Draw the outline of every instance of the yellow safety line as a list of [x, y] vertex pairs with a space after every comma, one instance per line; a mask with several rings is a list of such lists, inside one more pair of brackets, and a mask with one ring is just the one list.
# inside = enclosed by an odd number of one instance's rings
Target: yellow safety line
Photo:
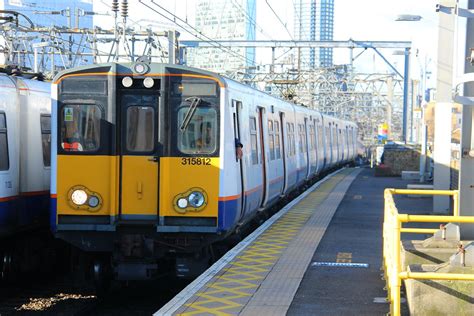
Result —
[[349, 169], [341, 172], [322, 184], [319, 188], [297, 204], [273, 224], [268, 230], [263, 233], [225, 268], [223, 272], [208, 283], [204, 289], [199, 292], [185, 304], [186, 308], [180, 315], [231, 315], [236, 313], [235, 309], [243, 307], [242, 300], [247, 299], [254, 294], [260, 283], [266, 276], [291, 242], [299, 233], [302, 227], [308, 220], [316, 209], [327, 197], [337, 184], [353, 171]]

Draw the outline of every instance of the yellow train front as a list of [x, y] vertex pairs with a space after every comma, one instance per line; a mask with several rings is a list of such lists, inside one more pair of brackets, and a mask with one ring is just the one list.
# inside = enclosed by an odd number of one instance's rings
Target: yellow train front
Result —
[[225, 84], [218, 76], [181, 66], [138, 63], [112, 63], [81, 67], [58, 74], [53, 83], [52, 194], [51, 225], [57, 236], [86, 252], [95, 254], [94, 273], [98, 280], [113, 275], [117, 279], [127, 280], [152, 278], [158, 274], [166, 260], [172, 258], [179, 276], [189, 276], [207, 266], [211, 250], [210, 245], [224, 236], [234, 227], [236, 214], [225, 219], [219, 217], [219, 212], [223, 212], [223, 202], [219, 205], [221, 94]]

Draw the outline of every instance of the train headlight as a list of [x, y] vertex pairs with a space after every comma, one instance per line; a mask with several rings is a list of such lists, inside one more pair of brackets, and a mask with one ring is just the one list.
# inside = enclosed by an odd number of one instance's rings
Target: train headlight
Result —
[[122, 79], [122, 85], [127, 88], [132, 86], [133, 82], [133, 79], [131, 77], [127, 76]]
[[138, 74], [144, 74], [149, 71], [149, 69], [148, 65], [144, 63], [138, 62], [133, 67], [134, 72]]
[[197, 208], [201, 207], [205, 203], [205, 199], [204, 194], [198, 191], [192, 191], [188, 198], [189, 203], [192, 207]]
[[93, 208], [97, 207], [98, 206], [100, 201], [99, 202], [99, 198], [95, 196], [91, 196], [88, 201], [88, 205]]
[[71, 199], [73, 203], [80, 206], [80, 205], [84, 205], [86, 202], [88, 197], [86, 192], [84, 190], [80, 190], [80, 189], [78, 190], [74, 190], [71, 195]]
[[143, 84], [146, 88], [152, 88], [154, 84], [154, 82], [153, 78], [148, 77], [144, 79]]
[[186, 208], [188, 205], [188, 200], [184, 198], [180, 198], [177, 202], [177, 206], [182, 209]]
[[199, 212], [203, 211], [206, 207], [208, 203], [208, 196], [206, 192], [201, 188], [197, 187], [193, 187], [188, 190], [184, 192], [180, 193], [173, 198], [173, 207], [176, 212], [180, 214], [184, 214], [188, 212]]
[[85, 186], [81, 185], [77, 185], [70, 188], [67, 194], [67, 201], [69, 205], [72, 209], [83, 211], [92, 212], [97, 212], [102, 208], [103, 202], [102, 196], [97, 192], [92, 191]]

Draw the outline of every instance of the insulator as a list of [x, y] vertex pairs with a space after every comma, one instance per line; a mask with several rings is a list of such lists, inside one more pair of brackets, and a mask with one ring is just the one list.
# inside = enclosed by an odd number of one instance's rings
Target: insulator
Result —
[[112, 3], [112, 10], [113, 12], [117, 12], [119, 11], [119, 7], [118, 0], [113, 0]]
[[127, 0], [122, 0], [121, 5], [121, 16], [125, 18], [128, 16], [128, 5]]

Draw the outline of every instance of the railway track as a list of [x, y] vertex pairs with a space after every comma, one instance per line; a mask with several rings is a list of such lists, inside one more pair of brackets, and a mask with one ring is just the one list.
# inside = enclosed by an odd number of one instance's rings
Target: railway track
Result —
[[0, 316], [11, 315], [63, 315], [149, 315], [157, 310], [186, 286], [187, 282], [181, 281], [167, 277], [150, 282], [131, 282], [127, 284], [115, 284], [106, 296], [99, 298], [95, 295], [93, 289], [62, 280], [58, 281], [36, 281], [30, 284], [23, 283], [12, 286], [5, 286], [0, 289]]

